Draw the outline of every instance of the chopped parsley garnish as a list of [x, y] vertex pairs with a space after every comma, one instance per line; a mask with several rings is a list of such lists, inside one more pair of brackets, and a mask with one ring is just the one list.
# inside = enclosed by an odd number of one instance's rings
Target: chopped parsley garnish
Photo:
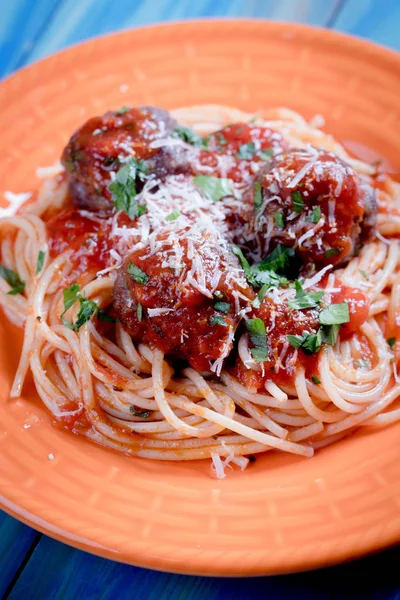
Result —
[[358, 360], [354, 362], [354, 366], [358, 368], [370, 368], [370, 363], [367, 361], [362, 359], [358, 359]]
[[190, 127], [186, 127], [183, 125], [177, 125], [174, 130], [171, 134], [171, 137], [179, 138], [188, 144], [201, 148], [208, 149], [209, 138], [207, 137], [203, 139], [199, 134], [194, 131]]
[[[79, 294], [80, 285], [74, 282], [71, 286], [63, 291], [64, 301], [64, 310], [60, 317], [63, 324], [71, 330], [78, 331], [83, 324], [87, 322], [98, 309], [97, 303], [84, 297]], [[63, 316], [65, 313], [78, 299], [80, 303], [80, 308], [78, 313], [76, 322], [71, 324]]]
[[339, 324], [332, 324], [334, 325], [326, 326], [322, 326], [319, 331], [321, 332], [322, 340], [324, 342], [329, 345], [333, 346], [336, 342], [339, 334], [340, 326]]
[[41, 250], [40, 250], [38, 254], [37, 265], [36, 270], [36, 274], [40, 273], [42, 271], [44, 263], [45, 256], [45, 252]]
[[255, 182], [254, 185], [254, 209], [255, 211], [259, 211], [262, 206], [263, 201], [262, 200], [261, 184], [259, 182]]
[[269, 161], [273, 158], [273, 150], [271, 149], [265, 149], [267, 150], [262, 150], [258, 152], [258, 155], [262, 160]]
[[119, 109], [115, 111], [115, 114], [122, 115], [120, 114], [124, 114], [130, 111], [132, 107], [124, 106]]
[[83, 324], [87, 322], [98, 309], [98, 307], [95, 301], [79, 296], [80, 308], [78, 313], [76, 322], [72, 325], [66, 322], [63, 324], [67, 324], [68, 327], [76, 331], [78, 331]]
[[[198, 134], [190, 128], [181, 125], [177, 125], [177, 126], [170, 136], [181, 139], [185, 142], [192, 145], [199, 146], [199, 147], [203, 145], [203, 138]], [[208, 146], [208, 139], [207, 144]]]
[[370, 280], [370, 278], [369, 274], [364, 271], [360, 269], [358, 269], [358, 270], [363, 277], [368, 281]]
[[7, 295], [15, 295], [19, 294], [23, 292], [25, 288], [25, 283], [22, 281], [17, 273], [1, 265], [0, 266], [0, 276], [7, 281], [11, 288]]
[[263, 160], [268, 161], [272, 159], [273, 153], [272, 149], [261, 150], [257, 151], [255, 144], [253, 141], [240, 145], [239, 152], [235, 154], [237, 158], [244, 160], [249, 160], [254, 158], [254, 156], [257, 156]]
[[271, 270], [277, 273], [278, 271], [284, 272], [289, 265], [290, 259], [294, 257], [295, 253], [293, 249], [285, 246], [280, 243], [271, 253], [266, 256], [260, 264], [259, 267], [262, 270]]
[[263, 284], [257, 295], [255, 299], [253, 300], [252, 305], [255, 309], [260, 307], [265, 296], [268, 290], [271, 286], [267, 283], [266, 283], [264, 284]]
[[152, 411], [147, 410], [143, 409], [138, 409], [132, 405], [130, 405], [129, 410], [129, 411], [132, 415], [136, 417], [140, 417], [146, 419], [150, 417]]
[[279, 273], [284, 271], [289, 264], [290, 260], [295, 254], [293, 250], [280, 244], [275, 250], [265, 257], [261, 263], [251, 266], [243, 254], [242, 250], [237, 246], [232, 246], [232, 250], [239, 259], [247, 280], [251, 285], [260, 287], [267, 283], [269, 287], [278, 287], [281, 285], [287, 285], [288, 281], [286, 277]]
[[273, 214], [274, 224], [283, 229], [285, 224], [283, 215], [281, 211], [275, 211]]
[[103, 163], [103, 166], [108, 168], [108, 170], [111, 170], [116, 168], [120, 163], [120, 161], [118, 157], [110, 156], [106, 156], [103, 160], [102, 165]]
[[149, 280], [149, 276], [141, 269], [132, 263], [130, 263], [128, 267], [128, 272], [132, 279], [138, 283], [145, 285], [148, 281]]
[[240, 145], [239, 152], [236, 154], [237, 158], [244, 160], [251, 159], [253, 158], [257, 151], [254, 142], [250, 142], [245, 144]]
[[338, 256], [340, 254], [340, 250], [337, 248], [330, 248], [324, 252], [324, 256], [328, 258], [330, 258]]
[[210, 325], [212, 326], [219, 325], [221, 326], [228, 327], [228, 325], [222, 316], [218, 314], [215, 314], [210, 317]]
[[317, 385], [321, 384], [321, 380], [316, 376], [314, 374], [311, 378], [312, 382]]
[[262, 362], [268, 359], [268, 350], [266, 330], [264, 322], [260, 319], [256, 317], [257, 318], [249, 319], [246, 323], [246, 328], [249, 334], [250, 340], [254, 347], [250, 349], [251, 354], [253, 358], [256, 362]]
[[[70, 287], [63, 290], [64, 310], [60, 317], [63, 324], [70, 329], [75, 331], [79, 331], [80, 327], [90, 319], [94, 313], [97, 313], [99, 320], [109, 322], [117, 322], [114, 318], [107, 314], [104, 310], [99, 308], [95, 301], [88, 299], [79, 294], [80, 285], [75, 282]], [[78, 300], [80, 304], [80, 308], [78, 313], [76, 322], [72, 324], [67, 321], [63, 316]]]
[[216, 134], [216, 138], [217, 136], [219, 146], [226, 146], [228, 142], [221, 132], [217, 132]]
[[214, 306], [215, 310], [226, 314], [229, 312], [230, 308], [230, 304], [226, 302], [220, 301], [216, 301], [218, 302], [214, 302]]
[[177, 220], [180, 215], [181, 214], [179, 209], [176, 209], [170, 213], [166, 216], [166, 221], [167, 221], [171, 222]]
[[305, 220], [308, 222], [316, 224], [320, 221], [321, 217], [321, 210], [320, 206], [316, 206], [309, 217], [308, 215]]
[[290, 345], [297, 349], [301, 348], [305, 352], [311, 354], [318, 352], [320, 350], [322, 343], [322, 339], [321, 328], [317, 333], [313, 333], [313, 334], [306, 332], [301, 336], [299, 335], [287, 335], [287, 339]]
[[114, 181], [108, 185], [108, 189], [111, 193], [114, 206], [116, 210], [121, 210], [127, 213], [130, 219], [133, 219], [142, 216], [146, 211], [146, 205], [139, 205], [136, 199], [137, 192], [136, 183], [137, 179], [143, 181], [148, 173], [148, 168], [144, 161], [139, 161], [132, 156], [127, 163], [116, 173]]
[[396, 343], [396, 337], [391, 337], [387, 339], [387, 342], [392, 351], [393, 350]]
[[63, 290], [64, 310], [63, 314], [76, 302], [78, 298], [78, 294], [80, 290], [80, 285], [77, 283], [73, 283], [70, 287]]
[[331, 305], [321, 311], [319, 317], [319, 321], [322, 325], [316, 333], [312, 333], [305, 332], [302, 336], [298, 335], [287, 335], [287, 339], [292, 346], [296, 348], [300, 348], [307, 353], [315, 353], [319, 351], [323, 342], [331, 346], [336, 343], [341, 324], [345, 323], [349, 321], [348, 305], [345, 303], [340, 304]]
[[323, 325], [338, 325], [348, 323], [350, 319], [348, 304], [345, 302], [337, 304], [332, 304], [323, 309], [319, 315], [319, 322]]
[[205, 194], [212, 200], [215, 202], [226, 196], [233, 195], [233, 187], [232, 183], [229, 179], [225, 178], [220, 178], [212, 176], [196, 175], [194, 179], [195, 184], [202, 189]]
[[306, 291], [305, 292], [300, 281], [296, 279], [295, 283], [296, 295], [295, 299], [288, 301], [288, 305], [292, 308], [298, 310], [309, 308], [315, 308], [319, 305], [324, 295], [323, 291], [320, 292]]
[[100, 321], [113, 323], [117, 322], [117, 319], [114, 318], [107, 313], [107, 312], [100, 308], [98, 308], [97, 311], [97, 316]]
[[80, 163], [78, 162], [83, 159], [84, 153], [80, 150], [79, 150], [74, 147], [69, 150], [68, 154], [68, 158], [63, 160], [62, 162], [67, 171], [71, 173], [75, 172], [76, 168], [76, 163]]
[[301, 213], [304, 207], [304, 201], [302, 196], [300, 192], [299, 191], [295, 191], [291, 193], [292, 202], [293, 206], [293, 211], [296, 213]]
[[141, 322], [143, 317], [143, 308], [141, 303], [139, 301], [137, 304], [137, 318], [138, 322]]

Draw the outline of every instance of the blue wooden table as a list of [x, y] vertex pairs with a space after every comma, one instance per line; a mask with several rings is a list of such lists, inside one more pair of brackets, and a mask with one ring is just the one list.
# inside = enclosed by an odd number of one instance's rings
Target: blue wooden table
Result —
[[[75, 550], [40, 534], [0, 512], [0, 596], [17, 600], [45, 599], [155, 599], [238, 599], [267, 598], [272, 600], [369, 598], [379, 600], [400, 600], [400, 550], [394, 549], [349, 564], [309, 573], [278, 577], [229, 580], [225, 579], [170, 575], [122, 565]], [[99, 34], [150, 23], [200, 17], [229, 16], [261, 17], [320, 25], [358, 35], [400, 51], [400, 0], [112, 0], [0, 0], [0, 77], [6, 76], [21, 67], [69, 45]]]

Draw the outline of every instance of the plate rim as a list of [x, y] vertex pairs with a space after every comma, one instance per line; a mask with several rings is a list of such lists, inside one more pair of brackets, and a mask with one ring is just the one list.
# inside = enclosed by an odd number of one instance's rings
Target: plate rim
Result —
[[[50, 537], [73, 547], [102, 557], [132, 565], [172, 573], [206, 576], [236, 577], [279, 574], [305, 571], [332, 565], [368, 555], [378, 550], [396, 545], [400, 538], [387, 534], [385, 541], [381, 538], [355, 551], [332, 553], [331, 560], [303, 560], [304, 568], [293, 568], [287, 563], [277, 571], [272, 571], [265, 567], [256, 567], [252, 570], [248, 569], [243, 573], [238, 570], [228, 573], [220, 573], [212, 569], [208, 571], [184, 568], [184, 556], [178, 569], [161, 566], [159, 558], [151, 560], [147, 554], [145, 560], [135, 560], [133, 554], [128, 556], [118, 551], [90, 544], [87, 539], [81, 539], [67, 531], [53, 525], [19, 506], [0, 494], [0, 507], [4, 512]], [[12, 85], [14, 80], [25, 76], [57, 59], [62, 55], [79, 51], [79, 48], [94, 45], [110, 38], [129, 37], [142, 30], [157, 30], [173, 29], [193, 25], [234, 23], [239, 24], [256, 24], [269, 28], [313, 33], [329, 37], [332, 40], [342, 40], [351, 46], [363, 47], [394, 61], [400, 66], [400, 52], [377, 43], [368, 41], [361, 37], [318, 26], [259, 18], [213, 18], [187, 19], [141, 26], [96, 36], [70, 45], [59, 51], [37, 60], [17, 70], [0, 80], [0, 89]], [[196, 563], [193, 558], [190, 563]]]

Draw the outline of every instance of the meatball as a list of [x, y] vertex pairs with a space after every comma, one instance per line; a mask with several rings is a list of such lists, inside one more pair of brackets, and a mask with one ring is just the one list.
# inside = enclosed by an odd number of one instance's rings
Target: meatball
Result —
[[244, 299], [253, 295], [242, 276], [235, 256], [229, 254], [227, 248], [204, 231], [196, 240], [194, 235], [181, 236], [164, 232], [158, 235], [156, 252], [151, 253], [148, 248], [138, 250], [127, 256], [118, 272], [114, 290], [114, 306], [124, 328], [135, 340], [145, 340], [165, 353], [188, 360], [193, 367], [201, 371], [214, 371], [219, 373], [223, 362], [231, 350], [235, 331], [240, 321], [239, 311]]
[[355, 254], [362, 244], [369, 240], [375, 234], [376, 220], [376, 206], [375, 193], [368, 185], [364, 183], [353, 169], [334, 154], [309, 147], [304, 150], [292, 150], [275, 159], [271, 167], [265, 170], [259, 179], [261, 196], [255, 205], [254, 230], [262, 254], [279, 243], [294, 248], [304, 263], [313, 263], [320, 267], [329, 264], [337, 265], [344, 264]]
[[70, 194], [79, 207], [95, 210], [107, 209], [112, 207], [111, 195], [107, 187], [112, 180], [112, 173], [116, 172], [121, 168], [128, 157], [133, 157], [139, 161], [148, 159], [155, 156], [159, 150], [156, 145], [152, 147], [156, 140], [167, 138], [176, 124], [167, 111], [151, 107], [139, 107], [120, 111], [108, 112], [102, 116], [92, 118], [85, 123], [72, 137], [64, 150], [61, 160], [68, 174]]

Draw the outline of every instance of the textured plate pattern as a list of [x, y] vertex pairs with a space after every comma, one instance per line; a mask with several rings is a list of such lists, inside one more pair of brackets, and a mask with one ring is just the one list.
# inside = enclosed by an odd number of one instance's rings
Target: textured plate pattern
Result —
[[[3, 318], [0, 327], [0, 505], [7, 511], [44, 532], [76, 546], [115, 559], [149, 567], [182, 572], [209, 574], [264, 574], [298, 570], [344, 560], [400, 540], [400, 427], [358, 434], [323, 451], [311, 460], [271, 454], [260, 459], [243, 474], [232, 473], [222, 483], [209, 478], [209, 463], [169, 464], [128, 458], [90, 444], [52, 426], [33, 389], [28, 387], [22, 400], [9, 402], [8, 394], [20, 347], [21, 337]], [[0, 190], [26, 191], [37, 185], [35, 167], [53, 164], [72, 131], [84, 120], [111, 107], [144, 103], [171, 108], [188, 104], [219, 103], [254, 110], [283, 104], [310, 117], [319, 112], [327, 116], [327, 129], [340, 138], [367, 144], [396, 164], [400, 134], [400, 98], [399, 56], [384, 49], [351, 38], [308, 27], [252, 21], [210, 21], [147, 28], [98, 39], [63, 52], [14, 75], [0, 85], [1, 158]]]

